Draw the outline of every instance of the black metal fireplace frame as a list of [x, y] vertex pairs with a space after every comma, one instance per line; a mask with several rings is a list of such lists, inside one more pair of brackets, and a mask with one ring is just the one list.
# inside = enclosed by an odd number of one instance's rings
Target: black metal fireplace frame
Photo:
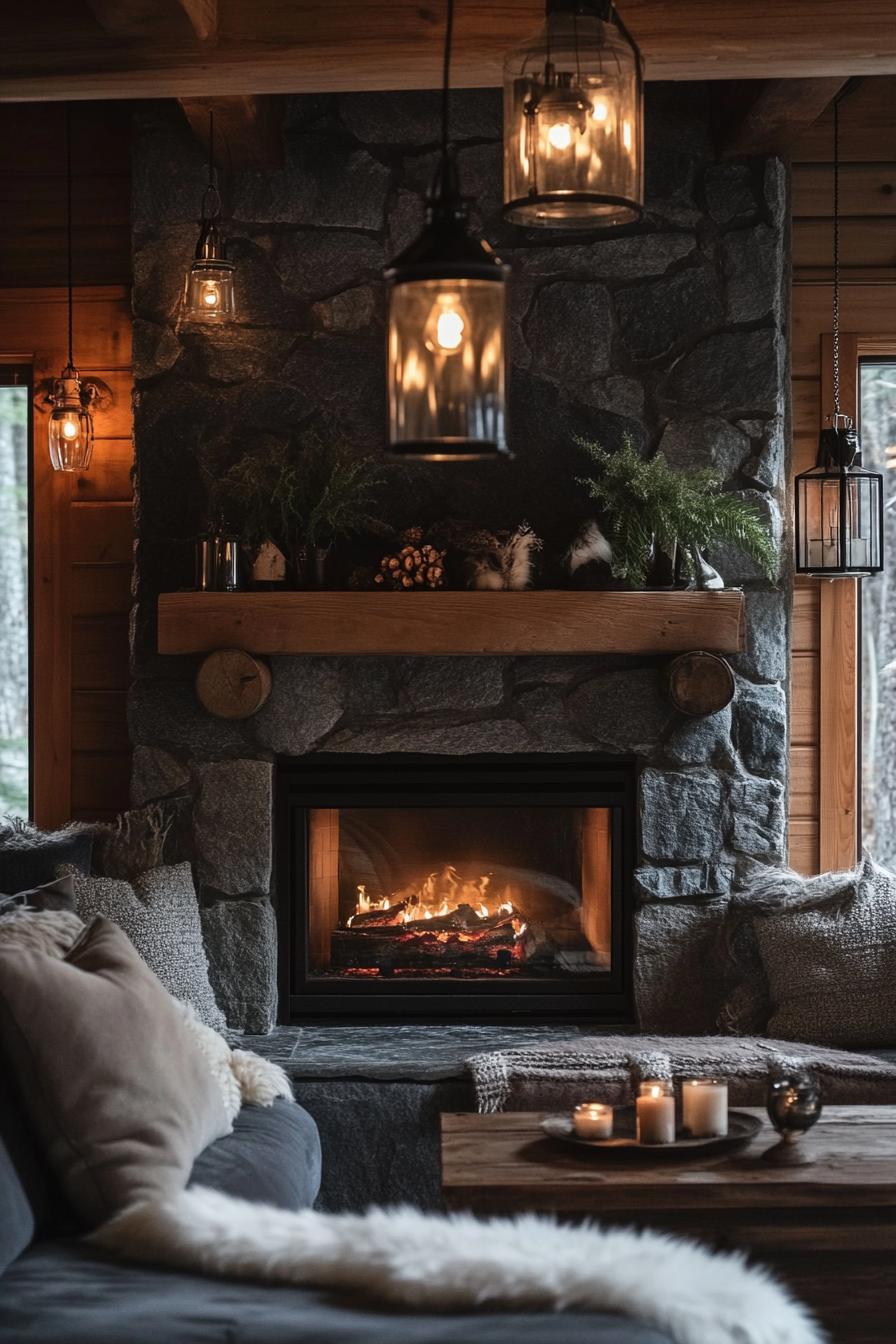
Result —
[[[278, 760], [275, 778], [274, 819], [275, 896], [279, 939], [279, 1018], [281, 1022], [332, 1020], [481, 1021], [507, 1022], [520, 1019], [555, 1021], [629, 1021], [632, 1017], [633, 910], [632, 883], [636, 843], [637, 766], [632, 760], [594, 755], [473, 755], [457, 757], [404, 753], [356, 756], [331, 753]], [[308, 812], [314, 806], [448, 806], [473, 800], [496, 806], [504, 801], [612, 808], [612, 908], [611, 969], [572, 981], [560, 978], [526, 981], [374, 979], [329, 982], [307, 975], [307, 900], [301, 912], [290, 894], [300, 874], [307, 892]]]

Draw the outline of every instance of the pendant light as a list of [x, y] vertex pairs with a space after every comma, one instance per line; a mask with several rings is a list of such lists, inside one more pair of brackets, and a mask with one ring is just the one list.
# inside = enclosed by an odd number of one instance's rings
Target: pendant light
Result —
[[616, 13], [611, 0], [546, 0], [546, 21], [541, 31], [525, 44], [507, 54], [504, 70], [504, 211], [507, 218], [522, 226], [566, 230], [585, 230], [626, 224], [638, 219], [643, 207], [643, 91], [640, 53]]
[[427, 197], [424, 231], [385, 271], [389, 302], [387, 359], [390, 451], [402, 457], [431, 461], [467, 461], [509, 456], [505, 438], [504, 337], [507, 268], [486, 244], [470, 235], [467, 204], [461, 196], [455, 152], [449, 142], [450, 61], [453, 25], [453, 0], [448, 0], [443, 72], [441, 157]]
[[821, 577], [861, 577], [880, 572], [883, 568], [883, 476], [862, 469], [860, 439], [850, 417], [841, 410], [840, 383], [840, 230], [839, 207], [839, 99], [833, 105], [834, 136], [833, 199], [833, 409], [829, 427], [820, 432], [816, 467], [795, 477], [795, 501], [796, 572]]
[[52, 407], [48, 428], [48, 446], [53, 470], [67, 472], [81, 472], [87, 470], [91, 460], [94, 436], [92, 406], [98, 395], [97, 383], [81, 379], [73, 359], [73, 277], [71, 123], [70, 108], [65, 107], [67, 277], [68, 361], [59, 378], [54, 380], [47, 400]]
[[214, 160], [214, 117], [209, 111], [209, 146], [208, 179], [201, 203], [200, 232], [193, 260], [185, 278], [183, 321], [192, 324], [219, 324], [235, 317], [233, 278], [234, 264], [226, 259], [226, 247], [220, 236], [217, 223], [220, 214], [221, 200], [217, 184]]

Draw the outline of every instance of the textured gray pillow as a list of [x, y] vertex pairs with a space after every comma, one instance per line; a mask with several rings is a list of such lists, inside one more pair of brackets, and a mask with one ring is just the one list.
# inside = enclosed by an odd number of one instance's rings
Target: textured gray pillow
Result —
[[199, 909], [189, 863], [156, 868], [129, 881], [100, 877], [74, 876], [77, 914], [86, 922], [96, 915], [104, 916], [123, 929], [142, 958], [173, 997], [192, 1005], [201, 1021], [220, 1031], [226, 1026], [224, 1016], [216, 1004], [209, 980], [208, 965], [203, 942]]
[[831, 876], [817, 904], [754, 917], [753, 927], [772, 1005], [767, 1033], [773, 1037], [839, 1046], [893, 1045], [896, 1041], [896, 876], [867, 860], [856, 873]]

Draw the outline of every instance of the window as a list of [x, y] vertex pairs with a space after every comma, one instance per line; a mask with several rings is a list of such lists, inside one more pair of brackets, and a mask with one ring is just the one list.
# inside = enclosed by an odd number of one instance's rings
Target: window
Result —
[[896, 865], [896, 353], [890, 358], [876, 356], [859, 360], [858, 408], [864, 466], [884, 474], [886, 571], [862, 582], [861, 628], [862, 632], [861, 797], [862, 843], [879, 862], [891, 867]]
[[29, 458], [31, 395], [30, 369], [0, 363], [0, 812], [27, 817], [30, 811], [30, 760], [29, 705], [30, 695], [29, 642]]

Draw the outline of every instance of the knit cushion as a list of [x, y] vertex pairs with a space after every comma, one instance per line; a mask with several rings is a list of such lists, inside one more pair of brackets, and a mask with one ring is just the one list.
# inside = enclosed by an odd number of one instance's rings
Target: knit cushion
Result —
[[155, 868], [129, 881], [108, 878], [75, 876], [75, 895], [78, 913], [87, 923], [95, 915], [105, 916], [123, 929], [143, 959], [173, 997], [192, 1005], [202, 1022], [219, 1030], [225, 1027], [224, 1015], [216, 1004], [209, 980], [207, 960], [203, 942], [198, 904], [189, 863], [182, 863], [174, 866]]

